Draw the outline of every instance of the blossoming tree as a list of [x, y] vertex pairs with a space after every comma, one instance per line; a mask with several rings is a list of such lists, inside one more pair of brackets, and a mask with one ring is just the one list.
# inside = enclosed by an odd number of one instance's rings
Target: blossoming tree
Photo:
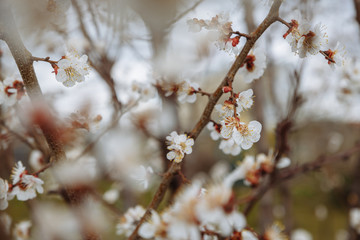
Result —
[[[314, 221], [310, 213], [295, 224], [297, 217], [296, 192], [303, 185], [289, 180], [319, 169], [321, 175], [309, 180], [311, 189], [321, 188], [328, 193], [335, 188], [348, 197], [338, 216], [344, 220], [331, 231], [314, 236], [323, 239], [336, 234], [336, 239], [358, 239], [360, 235], [360, 189], [356, 181], [360, 176], [354, 169], [360, 162], [352, 158], [360, 156], [357, 129], [348, 124], [360, 122], [356, 104], [359, 92], [359, 63], [356, 46], [347, 51], [344, 43], [356, 44], [338, 34], [331, 34], [326, 30], [340, 25], [340, 20], [329, 25], [316, 22], [322, 8], [331, 4], [327, 1], [251, 1], [227, 2], [176, 0], [91, 1], [87, 0], [37, 0], [32, 2], [2, 0], [0, 7], [0, 239], [168, 239], [181, 240], [222, 239], [263, 240], [314, 239], [307, 225]], [[317, 221], [325, 221], [332, 208], [319, 201], [314, 211]], [[333, 4], [325, 13], [348, 5]], [[340, 179], [351, 175], [349, 183], [341, 183]], [[321, 126], [310, 128], [308, 122], [317, 122]], [[315, 204], [318, 195], [331, 195], [317, 193], [312, 196]], [[347, 168], [338, 163], [347, 159]], [[341, 123], [343, 128], [331, 131]], [[324, 127], [329, 119], [334, 123]], [[358, 29], [360, 22], [352, 21]], [[354, 1], [357, 11], [360, 5]], [[353, 32], [355, 27], [344, 31]]]

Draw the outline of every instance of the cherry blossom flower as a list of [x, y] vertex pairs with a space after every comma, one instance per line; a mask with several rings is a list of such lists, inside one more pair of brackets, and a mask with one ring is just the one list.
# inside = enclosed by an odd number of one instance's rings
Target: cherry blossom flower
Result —
[[[230, 101], [227, 100], [223, 103], [225, 104], [219, 104], [215, 105], [215, 109], [219, 114], [221, 118], [234, 116], [234, 111], [235, 105]], [[241, 110], [238, 107], [236, 110], [236, 116], [238, 116], [239, 118]]]
[[206, 29], [210, 31], [210, 35], [214, 36], [212, 37], [216, 42], [216, 46], [220, 49], [228, 52], [237, 55], [240, 51], [238, 47], [240, 36], [231, 37], [232, 33], [233, 33], [232, 24], [228, 19], [228, 15], [217, 15], [210, 20], [206, 20], [194, 18], [187, 21], [189, 27], [189, 31], [194, 32], [199, 32], [202, 28]]
[[345, 50], [345, 46], [339, 42], [338, 41], [334, 50], [332, 50], [330, 49], [326, 51], [324, 51], [324, 53], [327, 57], [326, 58], [328, 61], [329, 66], [333, 69], [335, 68], [335, 64], [336, 65], [339, 67], [343, 65], [344, 65], [346, 51]]
[[165, 91], [165, 96], [167, 97], [173, 94], [173, 93], [177, 93], [177, 97], [179, 102], [182, 103], [186, 103], [186, 102], [190, 103], [194, 103], [196, 100], [196, 91], [200, 90], [199, 85], [196, 83], [186, 80], [179, 83], [168, 83], [163, 86], [163, 90]]
[[14, 228], [13, 232], [13, 236], [14, 234], [16, 240], [25, 240], [30, 239], [30, 229], [32, 225], [33, 224], [29, 221], [22, 221], [18, 223], [17, 223]]
[[[306, 19], [296, 20], [292, 19], [291, 22], [292, 26], [289, 30], [284, 36], [288, 41], [292, 49], [292, 51], [298, 54], [300, 58], [305, 58], [308, 54], [314, 55], [318, 53], [321, 47], [326, 41], [326, 33], [324, 33], [324, 26], [319, 23], [315, 25], [314, 29], [311, 29], [311, 25]], [[297, 15], [298, 19], [300, 19], [300, 15], [298, 12]]]
[[6, 180], [4, 180], [0, 178], [0, 210], [3, 210], [7, 208], [8, 206], [7, 196], [8, 194], [9, 186]]
[[360, 208], [352, 208], [350, 211], [349, 218], [350, 216], [350, 226], [357, 231], [358, 234], [360, 234]]
[[257, 142], [260, 138], [260, 134], [262, 127], [261, 123], [257, 121], [252, 121], [248, 124], [244, 123], [245, 122], [240, 122], [240, 119], [235, 117], [228, 117], [221, 121], [222, 126], [221, 133], [221, 134], [223, 138], [228, 139], [232, 137], [236, 143], [236, 144], [240, 145], [242, 149], [246, 150], [252, 147], [253, 143]]
[[247, 109], [250, 109], [254, 102], [252, 98], [253, 98], [253, 91], [252, 89], [248, 89], [248, 90], [242, 92], [237, 95], [236, 101], [238, 105], [237, 107], [239, 110], [239, 112], [241, 112]]
[[150, 166], [146, 168], [142, 165], [140, 165], [135, 171], [135, 172], [130, 175], [131, 177], [131, 178], [135, 179], [138, 183], [142, 185], [143, 189], [145, 190], [148, 188], [150, 179], [152, 176], [154, 172], [152, 168]]
[[181, 162], [184, 157], [185, 154], [191, 154], [192, 152], [192, 146], [194, 145], [194, 141], [193, 139], [188, 137], [184, 134], [179, 135], [174, 131], [170, 134], [171, 135], [166, 137], [166, 139], [169, 143], [168, 150], [171, 150], [170, 151], [167, 155], [167, 159], [172, 160], [173, 160], [178, 163]]
[[246, 83], [251, 83], [252, 81], [257, 79], [261, 77], [264, 73], [264, 71], [266, 67], [266, 56], [264, 52], [265, 51], [258, 48], [254, 48], [256, 49], [251, 50], [249, 54], [247, 56], [238, 73], [243, 79]]
[[193, 103], [196, 101], [196, 96], [195, 91], [197, 91], [199, 90], [199, 86], [197, 83], [191, 82], [186, 80], [179, 85], [179, 88], [177, 92], [178, 96], [178, 99], [180, 103], [186, 103], [184, 102]]
[[25, 94], [25, 87], [22, 81], [18, 80], [16, 80], [20, 78], [11, 77], [7, 77], [2, 83], [0, 80], [0, 106], [10, 107], [16, 104]]
[[142, 206], [138, 205], [136, 206], [128, 209], [126, 213], [121, 217], [120, 221], [116, 226], [117, 232], [115, 232], [119, 235], [124, 235], [127, 237], [129, 237], [136, 227], [136, 225], [145, 213], [146, 210], [142, 207]]
[[57, 64], [53, 66], [55, 71], [56, 76], [56, 80], [62, 83], [65, 87], [70, 87], [74, 86], [77, 82], [83, 82], [85, 79], [85, 75], [89, 74], [89, 67], [88, 62], [87, 64], [88, 59], [87, 55], [83, 55], [80, 57], [77, 53], [73, 52], [70, 52], [60, 60]]
[[15, 196], [16, 196], [18, 200], [23, 201], [27, 201], [26, 200], [35, 198], [36, 196], [36, 192], [41, 193], [43, 193], [43, 189], [42, 184], [44, 183], [41, 179], [36, 176], [27, 174], [27, 171], [20, 161], [19, 161], [13, 170], [11, 177], [13, 181], [13, 187], [10, 192], [9, 197], [11, 199]]

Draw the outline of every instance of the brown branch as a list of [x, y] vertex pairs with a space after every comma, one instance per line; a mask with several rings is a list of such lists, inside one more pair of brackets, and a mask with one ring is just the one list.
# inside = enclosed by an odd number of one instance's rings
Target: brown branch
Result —
[[[39, 101], [46, 102], [42, 100], [43, 96], [33, 66], [33, 58], [30, 52], [26, 48], [23, 43], [21, 38], [16, 28], [16, 24], [8, 1], [0, 1], [0, 39], [4, 40], [7, 44], [14, 58], [24, 82], [25, 87], [28, 94], [33, 103]], [[59, 131], [48, 131], [45, 126], [40, 126], [41, 129], [46, 139], [48, 144], [51, 151], [51, 157], [52, 161], [64, 160], [66, 158], [64, 150], [62, 144], [58, 141]]]
[[[195, 140], [198, 136], [202, 130], [210, 120], [210, 116], [212, 112], [215, 105], [223, 93], [222, 88], [232, 82], [236, 73], [240, 67], [244, 62], [246, 57], [251, 49], [254, 45], [256, 41], [270, 25], [276, 21], [279, 13], [279, 9], [282, 3], [282, 0], [275, 0], [268, 14], [261, 24], [257, 28], [255, 31], [250, 34], [250, 38], [248, 38], [242, 50], [238, 56], [223, 80], [213, 94], [209, 98], [208, 103], [200, 119], [196, 125], [192, 130], [189, 135], [189, 136]], [[153, 199], [147, 208], [146, 212], [139, 222], [135, 229], [131, 235], [128, 239], [130, 240], [138, 238], [138, 231], [140, 227], [151, 214], [151, 210], [157, 208], [165, 194], [167, 188], [173, 176], [181, 170], [181, 163], [172, 162], [171, 165], [165, 174], [160, 185], [155, 194]]]

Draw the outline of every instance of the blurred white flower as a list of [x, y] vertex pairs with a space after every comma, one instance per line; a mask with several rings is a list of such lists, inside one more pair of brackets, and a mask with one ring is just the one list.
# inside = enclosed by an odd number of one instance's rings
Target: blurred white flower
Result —
[[172, 160], [173, 160], [178, 163], [181, 162], [184, 157], [185, 154], [191, 154], [192, 152], [192, 146], [194, 145], [194, 141], [193, 139], [188, 137], [184, 134], [179, 135], [174, 131], [170, 134], [171, 135], [166, 137], [169, 146], [166, 148], [171, 151], [167, 154], [167, 159]]
[[222, 184], [211, 186], [200, 200], [196, 206], [196, 213], [200, 221], [202, 226], [212, 231], [218, 232], [221, 236], [230, 236], [234, 230], [237, 231], [241, 231], [246, 225], [246, 220], [242, 213], [238, 212], [234, 206], [232, 187]]
[[30, 229], [32, 225], [33, 224], [29, 221], [22, 221], [18, 223], [17, 223], [14, 228], [13, 230], [13, 234], [16, 240], [25, 240], [30, 239]]
[[0, 225], [1, 225], [3, 230], [4, 230], [6, 235], [10, 235], [11, 226], [12, 220], [11, 218], [7, 213], [3, 212], [1, 213], [0, 214]]
[[240, 51], [238, 45], [240, 38], [240, 36], [231, 37], [232, 33], [233, 33], [232, 24], [233, 23], [228, 20], [228, 16], [220, 14], [221, 15], [217, 15], [210, 20], [206, 20], [194, 18], [187, 21], [189, 27], [189, 31], [194, 32], [199, 32], [203, 27], [209, 31], [209, 38], [213, 39], [217, 43], [215, 43], [217, 47], [221, 50], [237, 55]]
[[220, 130], [220, 126], [215, 124], [216, 123], [210, 122], [207, 124], [207, 128], [210, 132], [210, 135], [212, 139], [216, 141], [217, 140], [221, 138]]
[[188, 102], [189, 103], [194, 103], [196, 100], [196, 95], [195, 91], [198, 91], [199, 89], [199, 85], [196, 83], [185, 80], [187, 81], [183, 81], [179, 86], [177, 93], [179, 102], [182, 103]]
[[307, 230], [303, 229], [295, 229], [291, 234], [291, 238], [289, 239], [294, 240], [311, 240], [313, 239], [312, 236]]
[[135, 81], [133, 83], [132, 81], [131, 89], [133, 93], [137, 93], [142, 101], [146, 101], [155, 97], [156, 95], [156, 91], [155, 87], [148, 83], [142, 83]]
[[119, 222], [116, 226], [117, 231], [115, 232], [119, 235], [124, 235], [127, 237], [129, 237], [136, 227], [136, 225], [145, 213], [146, 210], [145, 210], [142, 206], [138, 205], [136, 206], [128, 209], [126, 213], [122, 216]]
[[77, 53], [73, 52], [68, 52], [65, 57], [58, 62], [54, 67], [56, 76], [56, 80], [62, 83], [65, 87], [70, 87], [74, 86], [77, 82], [83, 82], [85, 79], [85, 75], [89, 74], [89, 67], [88, 62], [87, 64], [88, 59], [87, 55], [83, 55], [80, 57]]
[[129, 176], [135, 180], [142, 186], [144, 190], [148, 189], [149, 185], [149, 183], [154, 172], [152, 168], [149, 165], [146, 169], [143, 165], [140, 165], [139, 167], [134, 170], [134, 172]]
[[32, 168], [36, 171], [37, 171], [43, 168], [45, 163], [43, 155], [41, 151], [34, 149], [36, 150], [32, 150], [29, 157], [29, 163]]
[[360, 208], [352, 208], [350, 211], [349, 218], [350, 216], [350, 226], [357, 231], [358, 234], [360, 234]]
[[263, 238], [267, 240], [288, 240], [288, 238], [284, 232], [283, 232], [285, 228], [282, 224], [278, 223], [275, 223], [266, 229], [266, 230], [264, 234]]
[[118, 189], [111, 188], [113, 189], [110, 189], [103, 194], [103, 199], [107, 202], [111, 204], [114, 204], [119, 198], [119, 196], [120, 194]]
[[243, 230], [241, 233], [242, 240], [258, 240], [258, 239], [254, 233], [248, 230]]
[[280, 158], [276, 166], [276, 168], [280, 169], [285, 168], [289, 166], [290, 166], [291, 162], [290, 158], [286, 157], [281, 157], [283, 158]]
[[235, 141], [231, 138], [229, 139], [225, 139], [221, 141], [219, 145], [219, 149], [220, 149], [226, 154], [231, 154], [232, 156], [236, 156], [240, 154], [241, 150], [240, 144], [239, 146]]
[[156, 211], [153, 210], [152, 213], [150, 221], [147, 222], [141, 225], [139, 229], [139, 235], [145, 239], [149, 239], [154, 238], [158, 240], [167, 239], [166, 234], [168, 225], [167, 224]]
[[4, 180], [0, 178], [0, 210], [3, 210], [7, 208], [8, 207], [8, 203], [7, 198], [9, 186], [6, 180]]
[[20, 77], [8, 77], [4, 80], [0, 82], [0, 106], [10, 107], [16, 104], [25, 94], [25, 87], [23, 82], [16, 79], [20, 79]]
[[251, 50], [249, 54], [247, 56], [244, 62], [239, 70], [237, 74], [238, 74], [243, 77], [244, 81], [247, 83], [251, 83], [252, 81], [257, 79], [261, 77], [264, 73], [264, 71], [266, 67], [266, 58], [265, 51], [259, 48], [254, 48], [256, 49]]

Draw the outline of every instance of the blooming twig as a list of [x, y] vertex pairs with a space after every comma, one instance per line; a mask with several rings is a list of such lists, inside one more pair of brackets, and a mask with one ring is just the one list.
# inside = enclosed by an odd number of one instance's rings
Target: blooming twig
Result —
[[[279, 13], [279, 9], [282, 3], [282, 0], [275, 0], [267, 16], [254, 32], [250, 33], [250, 38], [248, 38], [242, 50], [238, 56], [223, 80], [215, 91], [209, 98], [208, 103], [200, 119], [190, 133], [189, 136], [195, 140], [198, 136], [202, 130], [207, 124], [210, 120], [210, 116], [217, 102], [223, 94], [223, 87], [226, 86], [233, 81], [236, 73], [240, 67], [244, 62], [248, 54], [258, 38], [262, 35], [267, 28], [276, 21]], [[137, 238], [139, 228], [151, 214], [151, 210], [157, 208], [164, 196], [167, 188], [173, 176], [180, 171], [181, 167], [181, 163], [172, 162], [169, 168], [165, 174], [151, 202], [147, 208], [146, 212], [139, 222], [135, 229], [131, 235], [128, 239], [131, 240]]]

